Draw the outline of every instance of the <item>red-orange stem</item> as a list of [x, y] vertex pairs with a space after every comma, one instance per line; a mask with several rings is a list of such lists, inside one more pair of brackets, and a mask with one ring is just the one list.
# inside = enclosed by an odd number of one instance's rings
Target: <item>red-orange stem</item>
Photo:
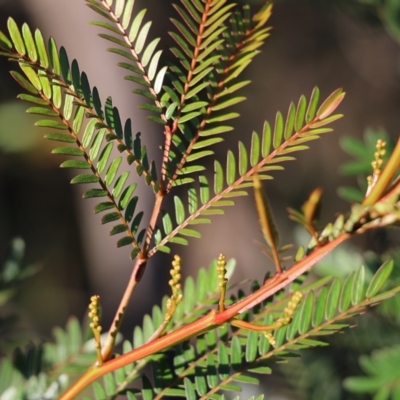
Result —
[[237, 315], [253, 307], [269, 297], [287, 285], [308, 270], [327, 254], [340, 244], [351, 237], [351, 234], [343, 233], [335, 239], [323, 246], [316, 248], [313, 252], [291, 267], [290, 269], [267, 280], [263, 286], [255, 292], [230, 307], [219, 313], [213, 310], [205, 316], [194, 322], [189, 324], [151, 342], [109, 361], [98, 367], [92, 367], [69, 389], [60, 397], [60, 400], [67, 400], [74, 399], [84, 388], [97, 379], [102, 376], [155, 353], [177, 344], [192, 337], [197, 336], [227, 322]]

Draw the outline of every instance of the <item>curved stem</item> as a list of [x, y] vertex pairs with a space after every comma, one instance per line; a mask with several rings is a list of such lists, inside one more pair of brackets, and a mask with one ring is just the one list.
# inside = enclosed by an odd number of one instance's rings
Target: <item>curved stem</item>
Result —
[[105, 362], [102, 366], [96, 367], [92, 367], [72, 386], [60, 397], [60, 400], [72, 400], [85, 388], [91, 383], [102, 376], [155, 353], [162, 351], [185, 340], [202, 334], [218, 326], [230, 321], [235, 316], [251, 308], [260, 303], [287, 285], [305, 272], [313, 267], [316, 263], [340, 244], [350, 238], [353, 235], [349, 233], [342, 233], [335, 239], [323, 246], [318, 247], [314, 251], [283, 273], [277, 274], [271, 278], [258, 290], [219, 313], [213, 310], [205, 316], [194, 322], [180, 328], [170, 333], [116, 358]]
[[128, 305], [133, 292], [143, 273], [147, 260], [146, 258], [142, 258], [140, 254], [137, 259], [127, 286], [124, 293], [119, 305], [112, 323], [107, 336], [106, 341], [102, 349], [102, 357], [103, 361], [107, 361], [111, 356], [113, 349], [114, 349], [116, 337], [119, 330]]

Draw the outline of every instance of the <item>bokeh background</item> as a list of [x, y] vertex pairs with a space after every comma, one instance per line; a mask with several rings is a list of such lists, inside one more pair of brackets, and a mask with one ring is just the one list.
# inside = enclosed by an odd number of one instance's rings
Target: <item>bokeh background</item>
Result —
[[[236, 106], [242, 117], [235, 122], [235, 132], [226, 134], [226, 142], [217, 148], [217, 156], [224, 157], [228, 148], [235, 149], [238, 139], [249, 144], [252, 130], [261, 131], [264, 120], [273, 121], [277, 109], [285, 113], [291, 100], [296, 103], [302, 93], [309, 97], [314, 85], [319, 86], [323, 98], [340, 86], [348, 93], [340, 110], [346, 117], [334, 123], [335, 131], [312, 143], [310, 151], [299, 153], [297, 162], [287, 163], [285, 171], [275, 173], [276, 179], [265, 184], [282, 237], [282, 242], [293, 242], [293, 225], [286, 216], [285, 207], [299, 207], [314, 187], [320, 186], [324, 188], [322, 222], [332, 220], [336, 212], [347, 211], [348, 205], [337, 196], [337, 187], [355, 180], [338, 175], [338, 166], [349, 158], [340, 147], [340, 137], [346, 134], [361, 139], [366, 128], [385, 128], [393, 141], [398, 139], [400, 126], [400, 35], [396, 27], [396, 1], [284, 0], [276, 1], [270, 25], [274, 27], [261, 53], [244, 73], [253, 83], [244, 90], [248, 100]], [[22, 237], [26, 245], [24, 264], [38, 264], [42, 270], [15, 295], [12, 307], [26, 322], [19, 327], [19, 336], [49, 338], [53, 325], [63, 325], [70, 314], [83, 318], [91, 294], [101, 294], [104, 311], [104, 325], [110, 322], [132, 268], [128, 248], [116, 249], [115, 240], [108, 237], [109, 227], [100, 225], [100, 218], [93, 213], [93, 203], [81, 199], [84, 188], [70, 186], [70, 172], [57, 168], [62, 159], [50, 154], [52, 144], [42, 139], [44, 132], [33, 126], [35, 118], [24, 113], [27, 105], [15, 98], [21, 90], [9, 75], [10, 63], [0, 58], [0, 258], [5, 258], [11, 238]], [[162, 157], [159, 149], [163, 136], [161, 127], [145, 120], [145, 111], [137, 109], [142, 99], [132, 94], [133, 84], [123, 80], [124, 71], [117, 67], [118, 57], [106, 51], [109, 44], [97, 36], [98, 29], [87, 22], [98, 17], [80, 0], [0, 0], [0, 29], [6, 31], [6, 18], [11, 15], [20, 24], [27, 21], [32, 28], [40, 27], [45, 37], [52, 36], [67, 49], [70, 59], [76, 58], [92, 84], [98, 87], [102, 98], [111, 95], [123, 118], [132, 117], [134, 130], [142, 132], [142, 138], [156, 162]], [[184, 274], [192, 274], [201, 266], [205, 266], [221, 252], [236, 259], [238, 264], [235, 281], [244, 278], [261, 279], [271, 265], [253, 241], [261, 239], [252, 197], [238, 200], [237, 207], [227, 210], [226, 215], [215, 218], [213, 224], [202, 229], [203, 239], [191, 241], [188, 248], [174, 248], [184, 259]], [[156, 255], [150, 262], [142, 282], [135, 294], [125, 321], [124, 332], [129, 332], [165, 291], [171, 256]], [[147, 18], [154, 21], [151, 32], [154, 37], [161, 36], [161, 45], [167, 48], [170, 41], [167, 31], [173, 29], [169, 19], [174, 13], [169, 0], [137, 1], [136, 8], [148, 7]], [[139, 187], [140, 206], [148, 214], [153, 195], [148, 187]], [[367, 236], [355, 244], [361, 249], [377, 247], [377, 237]], [[384, 3], [393, 3], [393, 9], [383, 8]], [[252, 4], [255, 8], [263, 2], [254, 0]], [[166, 49], [164, 57], [172, 57]]]

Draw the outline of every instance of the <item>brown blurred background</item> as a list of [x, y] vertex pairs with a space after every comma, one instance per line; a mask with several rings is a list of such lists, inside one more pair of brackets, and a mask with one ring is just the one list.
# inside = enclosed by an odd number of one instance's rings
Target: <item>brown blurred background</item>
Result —
[[[339, 140], [343, 134], [361, 138], [366, 127], [384, 127], [393, 139], [397, 139], [400, 126], [399, 44], [382, 23], [376, 8], [357, 1], [287, 1], [276, 1], [270, 23], [273, 27], [271, 36], [255, 61], [244, 73], [254, 83], [245, 89], [248, 100], [237, 107], [242, 117], [235, 122], [236, 131], [226, 134], [225, 143], [217, 148], [217, 156], [225, 157], [227, 147], [237, 149], [237, 139], [249, 145], [252, 129], [260, 132], [265, 119], [273, 121], [277, 109], [286, 113], [291, 100], [296, 102], [303, 92], [308, 98], [314, 85], [319, 86], [323, 98], [339, 87], [343, 87], [347, 95], [339, 110], [346, 116], [334, 124], [335, 131], [312, 143], [310, 151], [299, 153], [297, 162], [288, 163], [284, 172], [276, 172], [276, 179], [265, 184], [282, 236], [282, 242], [292, 242], [293, 225], [286, 217], [285, 207], [299, 207], [312, 189], [321, 185], [324, 189], [323, 222], [333, 219], [335, 212], [346, 211], [347, 205], [335, 194], [338, 186], [352, 181], [338, 175], [338, 165], [349, 157], [340, 149]], [[39, 263], [43, 270], [22, 288], [16, 298], [16, 309], [30, 321], [27, 330], [40, 337], [49, 335], [52, 326], [64, 324], [70, 314], [83, 318], [91, 294], [101, 294], [104, 310], [105, 326], [110, 321], [131, 270], [128, 247], [116, 250], [115, 239], [108, 237], [109, 226], [101, 226], [99, 217], [93, 214], [93, 202], [80, 200], [83, 188], [69, 186], [70, 172], [58, 169], [61, 159], [50, 154], [52, 144], [42, 139], [44, 132], [33, 126], [34, 118], [23, 113], [28, 106], [15, 98], [21, 90], [8, 74], [11, 64], [0, 58], [0, 256], [6, 254], [7, 245], [13, 237], [20, 236], [26, 241], [26, 263]], [[98, 17], [80, 0], [0, 0], [0, 29], [6, 32], [6, 19], [10, 15], [20, 24], [26, 21], [33, 28], [40, 27], [45, 37], [52, 35], [59, 45], [65, 46], [71, 59], [77, 58], [81, 69], [88, 74], [91, 85], [97, 86], [103, 99], [111, 95], [123, 118], [132, 117], [134, 131], [140, 131], [153, 159], [160, 160], [159, 146], [163, 138], [160, 127], [145, 120], [145, 112], [137, 108], [142, 100], [131, 93], [133, 85], [123, 80], [124, 72], [115, 65], [120, 59], [105, 51], [109, 44], [97, 36], [98, 29], [86, 23]], [[184, 258], [184, 272], [189, 274], [206, 265], [221, 252], [238, 260], [238, 270], [235, 278], [261, 279], [270, 265], [253, 241], [261, 239], [252, 197], [237, 200], [238, 206], [227, 210], [226, 215], [216, 217], [213, 224], [202, 229], [203, 240], [191, 240], [188, 248], [173, 248]], [[128, 332], [159, 299], [165, 288], [171, 257], [157, 254], [150, 262], [143, 281], [135, 294], [127, 316], [124, 331]], [[149, 10], [147, 17], [154, 21], [151, 35], [162, 37], [161, 45], [167, 46], [171, 40], [165, 32], [172, 29], [168, 17], [174, 13], [167, 0], [137, 1], [136, 9], [146, 6]], [[140, 187], [141, 207], [146, 213], [153, 196], [148, 187]], [[251, 1], [255, 8], [263, 2]]]

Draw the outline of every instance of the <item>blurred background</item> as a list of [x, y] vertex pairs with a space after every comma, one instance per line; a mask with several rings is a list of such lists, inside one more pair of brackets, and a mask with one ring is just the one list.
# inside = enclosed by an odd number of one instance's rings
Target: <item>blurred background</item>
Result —
[[[246, 78], [254, 82], [244, 89], [247, 100], [236, 107], [242, 118], [235, 120], [235, 131], [226, 135], [225, 142], [215, 150], [218, 157], [225, 157], [227, 148], [236, 149], [238, 139], [249, 145], [252, 130], [261, 131], [264, 120], [273, 121], [278, 110], [285, 113], [292, 100], [296, 103], [302, 93], [308, 97], [316, 84], [319, 88], [323, 99], [340, 86], [348, 93], [339, 110], [346, 117], [334, 123], [334, 132], [311, 144], [311, 150], [297, 154], [298, 162], [287, 163], [285, 171], [275, 173], [275, 180], [264, 185], [272, 205], [283, 243], [293, 243], [293, 225], [286, 216], [286, 207], [299, 207], [316, 186], [324, 188], [322, 222], [333, 220], [336, 212], [345, 212], [349, 206], [337, 196], [337, 186], [354, 183], [355, 179], [338, 175], [338, 166], [350, 158], [340, 147], [340, 139], [344, 134], [361, 139], [366, 129], [385, 129], [393, 142], [398, 139], [400, 124], [400, 30], [397, 24], [400, 13], [400, 1], [276, 0], [270, 24], [273, 29], [261, 53], [245, 72]], [[101, 226], [100, 219], [93, 212], [93, 203], [81, 199], [84, 188], [69, 185], [70, 172], [58, 168], [61, 158], [51, 155], [52, 144], [42, 139], [45, 132], [34, 126], [35, 117], [25, 114], [26, 105], [15, 97], [22, 91], [9, 75], [10, 63], [0, 58], [0, 260], [5, 259], [12, 238], [21, 237], [26, 245], [24, 264], [37, 264], [42, 270], [17, 293], [12, 305], [13, 311], [24, 317], [25, 324], [18, 330], [21, 336], [48, 338], [54, 325], [63, 325], [70, 314], [83, 318], [91, 295], [95, 293], [101, 295], [104, 312], [104, 327], [110, 322], [132, 268], [128, 246], [117, 250], [114, 239], [108, 237], [109, 226]], [[80, 0], [0, 0], [0, 29], [5, 32], [7, 17], [11, 16], [20, 24], [27, 21], [31, 28], [40, 28], [45, 37], [52, 36], [67, 49], [70, 60], [77, 58], [81, 69], [88, 74], [91, 85], [97, 86], [103, 100], [111, 94], [123, 118], [132, 118], [134, 130], [142, 132], [142, 139], [157, 163], [161, 157], [159, 149], [163, 139], [161, 127], [145, 120], [145, 111], [137, 109], [142, 100], [132, 93], [133, 84], [124, 80], [124, 71], [117, 67], [118, 57], [106, 51], [108, 44], [97, 36], [98, 28], [87, 24], [98, 17]], [[272, 266], [253, 241], [261, 239], [252, 197], [237, 200], [237, 207], [227, 210], [225, 216], [217, 216], [212, 225], [202, 228], [202, 240], [192, 240], [188, 248], [173, 248], [182, 255], [185, 275], [193, 273], [201, 266], [205, 266], [221, 252], [237, 260], [238, 267], [234, 280], [261, 279]], [[171, 256], [157, 255], [150, 260], [145, 276], [134, 295], [123, 330], [128, 333], [162, 296], [166, 288]], [[136, 8], [148, 7], [147, 18], [154, 21], [151, 32], [154, 37], [162, 36], [161, 46], [167, 47], [171, 40], [166, 32], [173, 28], [168, 18], [175, 14], [169, 1], [161, 0], [137, 1]], [[386, 236], [367, 235], [355, 243], [358, 248], [384, 252], [389, 242]], [[139, 186], [140, 207], [148, 217], [153, 194], [149, 188]], [[255, 10], [263, 1], [250, 1]], [[166, 49], [164, 57], [172, 57]]]

